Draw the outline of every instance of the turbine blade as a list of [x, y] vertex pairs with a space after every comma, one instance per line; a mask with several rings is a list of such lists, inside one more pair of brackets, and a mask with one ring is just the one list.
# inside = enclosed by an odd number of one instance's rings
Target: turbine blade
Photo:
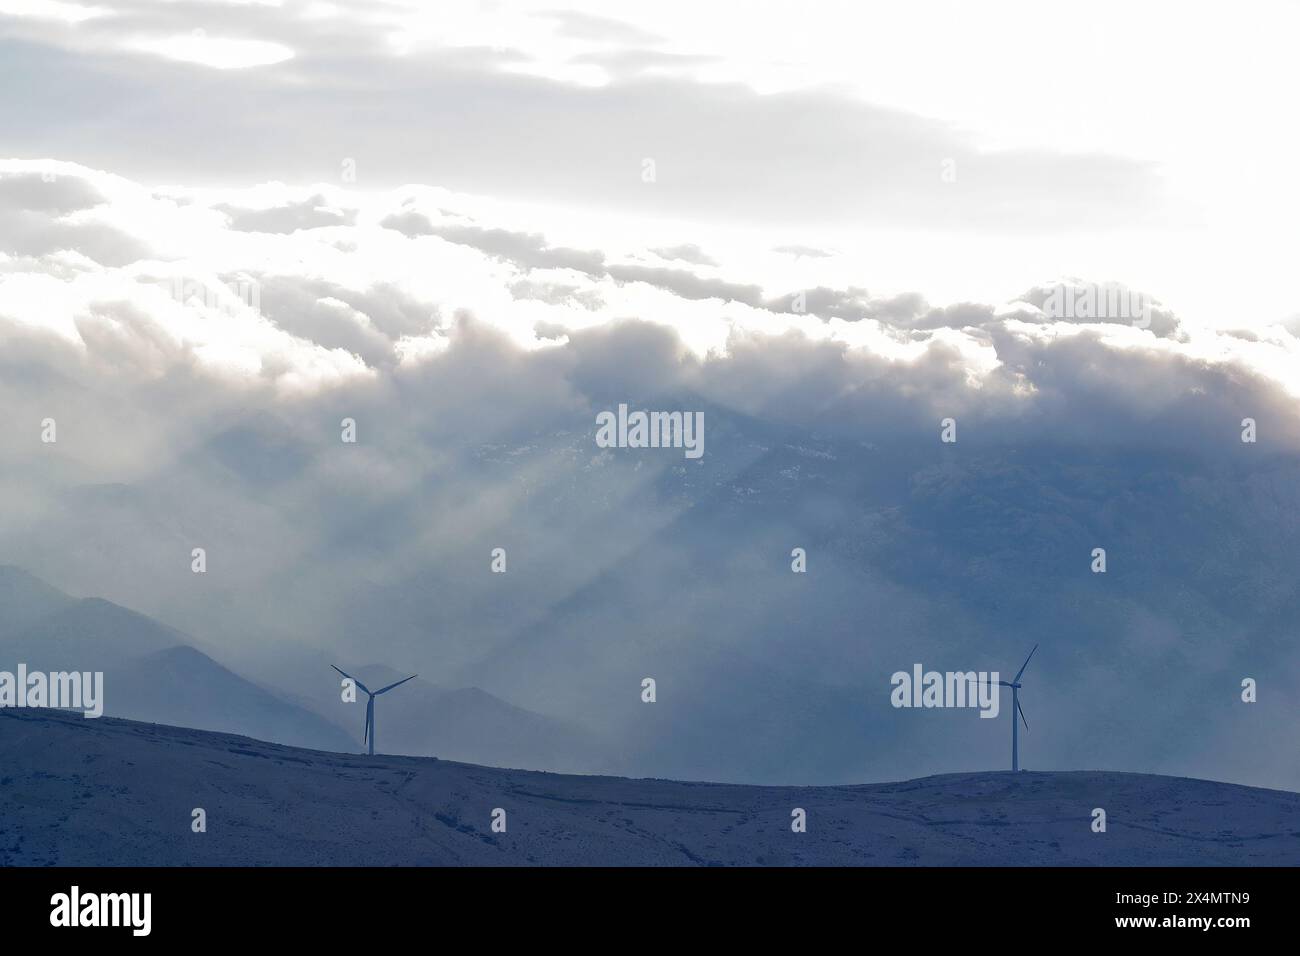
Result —
[[373, 699], [372, 697], [367, 706], [364, 735], [363, 733], [363, 745], [368, 743], [370, 739], [373, 716]]
[[1013, 679], [1013, 683], [1018, 683], [1028, 664], [1034, 653], [1037, 649], [1038, 645], [1036, 644], [1025, 661], [1021, 668]]
[[390, 690], [418, 676], [419, 675], [411, 675], [411, 676], [394, 683], [386, 686], [374, 692], [374, 696], [377, 696]]
[[331, 664], [330, 666], [347, 679], [353, 680], [357, 687], [367, 694], [371, 693], [365, 685], [355, 677], [346, 673], [336, 666]]
[[1017, 699], [1016, 705], [1023, 723], [1027, 732], [1029, 729], [1028, 724], [1023, 712], [1023, 709]]

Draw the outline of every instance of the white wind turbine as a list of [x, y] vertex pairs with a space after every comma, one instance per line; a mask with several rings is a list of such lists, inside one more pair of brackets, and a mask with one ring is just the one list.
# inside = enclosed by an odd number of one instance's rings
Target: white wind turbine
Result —
[[1038, 645], [1036, 644], [1011, 682], [998, 681], [998, 685], [1011, 687], [1013, 692], [1012, 735], [1012, 768], [1013, 772], [1019, 771], [1018, 752], [1018, 724], [1016, 719], [1018, 715], [1028, 731], [1028, 725], [1018, 700], [1018, 691], [1021, 686], [1020, 679], [1024, 672]]
[[366, 713], [365, 732], [363, 741], [368, 743], [368, 755], [373, 755], [375, 751], [375, 729], [374, 706], [376, 697], [419, 675], [413, 675], [372, 692], [360, 681], [335, 666], [330, 666], [347, 679], [353, 680], [356, 686], [368, 694]]

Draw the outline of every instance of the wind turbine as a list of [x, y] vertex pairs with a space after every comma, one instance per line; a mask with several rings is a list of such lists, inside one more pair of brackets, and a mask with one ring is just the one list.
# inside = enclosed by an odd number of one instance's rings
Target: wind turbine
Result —
[[1019, 770], [1018, 759], [1018, 725], [1016, 719], [1017, 714], [1023, 722], [1028, 731], [1028, 725], [1018, 700], [1018, 691], [1021, 686], [1020, 679], [1038, 646], [1036, 643], [1024, 663], [1011, 682], [998, 681], [998, 685], [1011, 687], [1013, 692], [1012, 737], [1012, 769], [1014, 773]]
[[413, 675], [386, 686], [376, 691], [372, 692], [360, 681], [335, 666], [331, 665], [336, 671], [346, 678], [353, 680], [357, 687], [368, 694], [366, 713], [365, 731], [363, 742], [368, 742], [368, 755], [374, 755], [375, 749], [375, 730], [374, 705], [376, 697], [419, 675]]

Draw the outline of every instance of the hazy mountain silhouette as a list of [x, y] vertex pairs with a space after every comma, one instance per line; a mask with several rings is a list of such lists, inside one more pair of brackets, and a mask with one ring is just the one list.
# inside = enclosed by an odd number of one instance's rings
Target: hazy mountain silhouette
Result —
[[[383, 696], [378, 706], [379, 745], [384, 753], [437, 756], [443, 759], [468, 761], [502, 767], [593, 772], [609, 769], [610, 760], [595, 737], [569, 724], [514, 706], [478, 688], [446, 688], [418, 678]], [[373, 689], [402, 678], [387, 668], [372, 666], [350, 671]], [[329, 715], [337, 722], [358, 723], [359, 709], [340, 702], [337, 692]]]
[[[261, 740], [342, 752], [360, 750], [364, 700], [356, 707], [342, 703], [337, 676], [321, 653], [294, 643], [272, 646], [254, 681], [239, 675], [196, 648], [186, 633], [99, 598], [74, 599], [22, 570], [4, 565], [0, 570], [0, 614], [11, 626], [0, 634], [0, 669], [14, 670], [21, 661], [31, 670], [104, 671], [104, 713], [119, 717], [244, 735]], [[510, 704], [477, 688], [446, 688], [420, 679], [383, 698], [377, 716], [382, 752], [440, 756], [502, 766], [590, 771], [609, 769], [608, 749], [583, 730]], [[374, 689], [405, 676], [375, 664], [353, 672]]]
[[74, 599], [20, 568], [9, 565], [0, 565], [0, 608], [4, 612], [0, 620], [0, 638], [19, 632], [43, 619], [48, 618], [74, 603]]
[[51, 614], [4, 638], [1, 646], [9, 658], [27, 663], [29, 668], [54, 669], [101, 670], [122, 666], [125, 659], [156, 652], [188, 641], [185, 634], [144, 616], [100, 598], [86, 598], [72, 601]]
[[[699, 465], [630, 454], [593, 463], [590, 435], [563, 435], [499, 453], [532, 475], [563, 446], [582, 467], [558, 470], [475, 540], [516, 540], [530, 527], [565, 527], [555, 573], [521, 546], [509, 552], [523, 582], [502, 586], [461, 554], [365, 594], [352, 610], [348, 634], [365, 635], [363, 619], [412, 659], [452, 659], [454, 677], [526, 706], [616, 734], [634, 773], [758, 783], [837, 782], [1009, 766], [1009, 729], [962, 713], [897, 711], [888, 706], [889, 675], [916, 662], [945, 669], [1014, 670], [1035, 643], [1043, 644], [1021, 699], [1033, 728], [1021, 748], [1027, 768], [1111, 765], [1131, 771], [1169, 771], [1283, 787], [1300, 786], [1300, 765], [1275, 758], [1300, 729], [1293, 703], [1300, 680], [1295, 644], [1286, 637], [1300, 598], [1291, 568], [1300, 536], [1300, 462], [1290, 457], [1247, 458], [1240, 442], [1202, 458], [1123, 448], [990, 447], [971, 437], [958, 454], [940, 444], [879, 446], [764, 428], [710, 411], [710, 451]], [[1267, 680], [1271, 692], [1249, 705], [1239, 699], [1243, 677]], [[640, 702], [636, 690], [646, 675], [658, 681], [660, 713]], [[791, 574], [791, 548], [807, 549], [809, 573]], [[1092, 551], [1101, 546], [1109, 553], [1106, 574], [1092, 573]], [[429, 631], [467, 639], [429, 644]], [[533, 582], [550, 574], [549, 594]]]
[[0, 669], [14, 671], [21, 662], [30, 670], [104, 672], [103, 710], [109, 715], [241, 734], [304, 746], [344, 749], [350, 744], [346, 735], [329, 721], [247, 681], [190, 645], [188, 635], [145, 616], [98, 598], [73, 599], [20, 569], [0, 566], [0, 614], [10, 625], [0, 636]]
[[[1243, 445], [1231, 429], [1223, 444], [1197, 454], [1128, 444], [1054, 445], [965, 429], [959, 447], [891, 435], [887, 420], [869, 441], [758, 422], [687, 396], [666, 395], [631, 404], [705, 409], [709, 451], [695, 463], [671, 449], [601, 453], [589, 432], [576, 429], [448, 448], [456, 481], [437, 468], [373, 502], [307, 497], [321, 547], [239, 582], [227, 570], [196, 588], [187, 561], [123, 555], [123, 567], [159, 565], [155, 575], [114, 581], [114, 569], [80, 566], [76, 580], [105, 580], [166, 620], [191, 622], [211, 644], [199, 649], [251, 680], [336, 721], [337, 683], [327, 666], [383, 662], [446, 689], [469, 687], [615, 743], [613, 762], [568, 761], [544, 766], [750, 783], [845, 783], [1009, 767], [1009, 726], [961, 710], [895, 710], [889, 704], [890, 674], [913, 666], [1014, 672], [1033, 644], [1042, 644], [1021, 697], [1031, 728], [1020, 744], [1025, 769], [1106, 766], [1300, 789], [1300, 763], [1278, 759], [1299, 733], [1300, 651], [1289, 636], [1300, 602], [1292, 567], [1300, 542], [1300, 459]], [[153, 521], [157, 533], [182, 538], [201, 505], [169, 502], [160, 478], [136, 487], [113, 529]], [[286, 424], [268, 423], [269, 438], [245, 450], [282, 481], [279, 448], [307, 440]], [[488, 548], [509, 543], [509, 573], [489, 573]], [[55, 536], [45, 547], [77, 563], [74, 540]], [[517, 753], [457, 754], [484, 763], [519, 762]], [[639, 684], [648, 676], [658, 683], [658, 703], [642, 704]], [[417, 753], [422, 741], [385, 737], [382, 705], [379, 737]], [[790, 570], [793, 547], [807, 550], [807, 574]], [[287, 637], [315, 649], [296, 667]], [[1260, 684], [1255, 703], [1240, 700], [1245, 677]], [[1089, 567], [1098, 546], [1109, 554], [1105, 575]], [[344, 731], [359, 737], [361, 718], [342, 716]], [[256, 500], [261, 485], [237, 485], [242, 500]], [[243, 554], [261, 545], [250, 519]], [[429, 715], [419, 721], [451, 727], [455, 717]], [[538, 742], [539, 755], [566, 751]]]
[[107, 712], [125, 718], [240, 734], [254, 738], [319, 749], [346, 750], [351, 745], [347, 734], [333, 723], [238, 676], [193, 647], [178, 646], [133, 659], [128, 665], [105, 672]]
[[[376, 705], [377, 745], [380, 752], [470, 761], [493, 766], [580, 772], [603, 772], [617, 768], [616, 746], [572, 724], [521, 708], [476, 687], [449, 687], [418, 677], [379, 698]], [[333, 662], [315, 650], [300, 647], [259, 664], [256, 672], [287, 690], [289, 698], [343, 728], [351, 739], [343, 750], [361, 751], [366, 697], [359, 690], [356, 704], [342, 701], [341, 679], [328, 665]], [[374, 690], [410, 675], [383, 665], [353, 666], [345, 662], [342, 668]]]

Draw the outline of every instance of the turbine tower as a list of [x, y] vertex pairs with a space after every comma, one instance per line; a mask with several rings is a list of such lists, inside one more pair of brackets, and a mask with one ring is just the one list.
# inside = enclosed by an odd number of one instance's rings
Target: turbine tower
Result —
[[374, 755], [375, 749], [375, 730], [374, 707], [376, 697], [419, 675], [411, 676], [372, 692], [360, 681], [335, 666], [331, 665], [336, 671], [346, 678], [354, 681], [355, 685], [368, 695], [366, 714], [365, 731], [363, 741], [368, 743], [368, 755]]
[[1014, 773], [1019, 770], [1018, 753], [1018, 724], [1016, 720], [1018, 714], [1028, 731], [1028, 725], [1018, 700], [1018, 691], [1021, 686], [1020, 679], [1038, 646], [1036, 643], [1024, 663], [1011, 682], [998, 681], [998, 685], [1011, 687], [1013, 692], [1012, 737], [1012, 769]]

